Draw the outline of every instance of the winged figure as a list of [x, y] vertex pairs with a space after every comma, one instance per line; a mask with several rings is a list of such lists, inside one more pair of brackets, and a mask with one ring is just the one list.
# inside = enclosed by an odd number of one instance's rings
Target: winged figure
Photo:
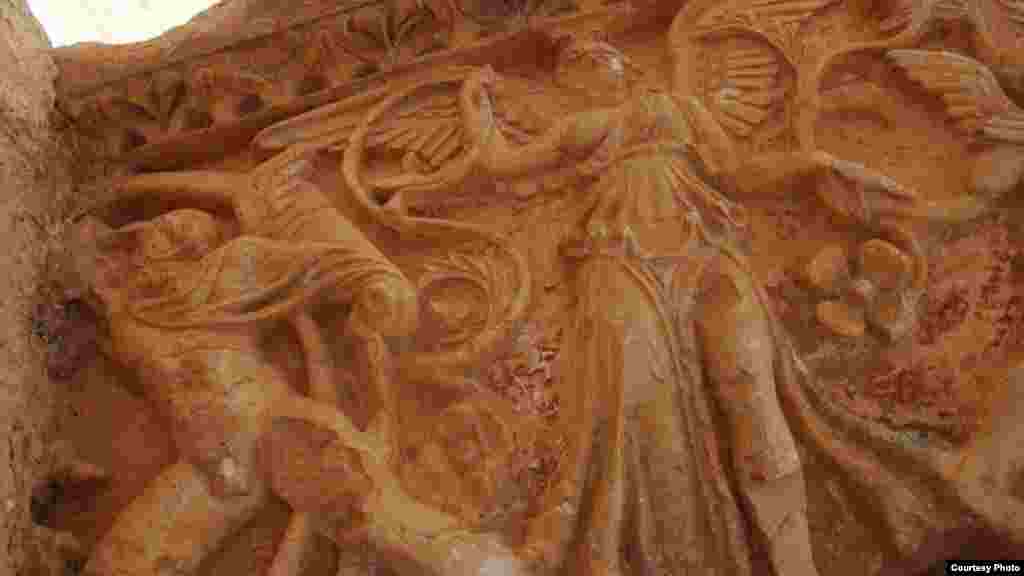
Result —
[[[350, 331], [361, 339], [368, 372], [388, 407], [393, 394], [384, 369], [383, 334], [409, 335], [427, 322], [430, 347], [394, 358], [401, 370], [440, 382], [481, 361], [526, 314], [531, 279], [524, 259], [500, 234], [463, 222], [422, 214], [457, 197], [501, 190], [491, 184], [569, 165], [585, 209], [574, 233], [562, 243], [576, 297], [562, 354], [562, 418], [570, 439], [566, 458], [528, 525], [524, 556], [540, 570], [574, 568], [587, 575], [754, 573], [759, 548], [778, 576], [818, 574], [811, 547], [804, 452], [833, 463], [848, 497], [871, 503], [867, 525], [879, 528], [886, 555], [906, 554], [918, 541], [915, 520], [946, 506], [974, 509], [954, 473], [956, 456], [905, 445], [834, 407], [798, 359], [751, 264], [745, 241], [746, 211], [737, 199], [780, 185], [815, 193], [833, 213], [883, 233], [915, 257], [915, 287], [924, 286], [927, 270], [922, 250], [897, 220], [922, 216], [951, 220], [979, 213], [978, 203], [949, 208], [921, 201], [914, 190], [866, 166], [813, 149], [748, 156], [737, 151], [737, 141], [754, 133], [795, 96], [780, 79], [799, 57], [799, 27], [833, 0], [752, 0], [715, 6], [688, 4], [671, 28], [673, 57], [678, 65], [696, 40], [741, 33], [753, 43], [729, 50], [715, 95], [705, 106], [680, 73], [669, 90], [632, 81], [629, 59], [605, 42], [572, 42], [560, 53], [556, 79], [563, 90], [586, 90], [587, 108], [544, 122], [501, 97], [499, 77], [490, 69], [458, 68], [362, 94], [270, 127], [255, 137], [257, 151], [277, 155], [247, 175], [218, 172], [138, 175], [116, 183], [121, 195], [150, 194], [229, 207], [243, 235], [226, 243], [207, 215], [173, 216], [110, 235], [131, 240], [129, 252], [164, 263], [168, 254], [187, 257], [180, 270], [159, 266], [113, 288], [124, 298], [122, 342], [155, 342], [151, 355], [183, 347], [188, 363], [170, 362], [161, 381], [185, 381], [188, 369], [215, 380], [218, 357], [188, 348], [185, 337], [216, 327], [238, 338], [224, 353], [242, 376], [266, 374], [247, 351], [253, 337], [232, 330], [271, 318], [288, 318], [306, 353], [313, 400], [295, 398], [277, 376], [265, 375], [273, 398], [247, 389], [269, 413], [309, 420], [343, 440], [323, 443], [299, 421], [268, 434], [266, 451], [274, 469], [265, 488], [289, 500], [298, 512], [275, 562], [274, 576], [292, 576], [314, 531], [318, 508], [359, 513], [365, 471], [394, 490], [370, 512], [417, 505], [396, 489], [385, 466], [369, 466], [342, 448], [374, 453], [393, 431], [386, 407], [373, 435], [354, 430], [331, 406], [337, 399], [324, 375], [323, 336], [301, 306], [315, 299], [353, 303]], [[506, 563], [493, 570], [521, 570], [502, 545], [471, 538], [456, 539], [463, 563], [428, 537], [426, 550], [411, 545], [401, 534], [421, 528], [379, 522], [367, 528], [372, 542], [410, 554], [441, 575], [486, 574], [490, 554]], [[951, 114], [972, 133], [1013, 143], [1018, 111], [967, 67], [977, 86], [949, 94]], [[372, 245], [314, 184], [301, 178], [309, 156], [320, 151], [339, 152], [346, 190], [388, 243]], [[288, 474], [288, 453], [306, 456], [312, 445], [329, 446], [335, 472], [353, 480], [332, 491]], [[200, 507], [220, 505], [202, 492], [196, 463], [185, 462], [163, 476], [139, 509], [160, 507], [169, 485], [187, 483]], [[951, 91], [956, 80], [902, 52], [891, 57], [925, 85]], [[442, 283], [460, 281], [478, 295], [470, 313], [447, 316]], [[258, 477], [236, 473], [214, 449], [215, 458], [197, 459], [228, 492]], [[216, 511], [208, 529], [220, 536], [253, 509]], [[214, 450], [209, 439], [185, 435], [188, 447]], [[167, 404], [200, 401], [162, 388]], [[942, 487], [907, 497], [913, 482]], [[135, 524], [126, 521], [113, 537], [128, 540]], [[416, 507], [446, 529], [450, 519]], [[141, 355], [136, 356], [138, 370], [154, 369]], [[273, 412], [275, 400], [292, 412]], [[334, 531], [342, 543], [354, 535]]]
[[[630, 82], [628, 58], [607, 44], [578, 42], [567, 47], [560, 59], [557, 80], [569, 90], [585, 89], [594, 108], [560, 118], [547, 131], [522, 145], [512, 145], [496, 128], [489, 88], [497, 79], [483, 72], [464, 89], [461, 99], [483, 170], [497, 178], [510, 178], [574, 161], [587, 210], [562, 250], [574, 264], [572, 275], [577, 303], [567, 329], [561, 412], [571, 441], [565, 463], [527, 531], [526, 557], [549, 570], [569, 566], [583, 574], [703, 573], [714, 568], [734, 575], [752, 571], [750, 544], [741, 534], [748, 522], [762, 538], [777, 574], [816, 574], [804, 513], [803, 470], [775, 390], [786, 385], [769, 366], [790, 361], [777, 354], [785, 344], [740, 242], [746, 225], [745, 210], [733, 201], [736, 195], [755, 194], [773, 183], [816, 178], [827, 206], [839, 215], [888, 231], [888, 237], [917, 255], [916, 282], [919, 287], [927, 277], [922, 252], [913, 237], [885, 220], [921, 210], [915, 192], [870, 168], [825, 154], [784, 153], [741, 158], [724, 123], [692, 96]], [[714, 404], [721, 408], [730, 433], [728, 449], [705, 428]], [[725, 488], [724, 453], [730, 453], [739, 489]], [[756, 351], [730, 342], [775, 342]], [[696, 500], [677, 490], [699, 494]], [[778, 514], [789, 519], [782, 528]]]
[[[556, 79], [567, 90], [587, 90], [588, 109], [562, 117], [523, 145], [512, 145], [497, 128], [490, 88], [498, 80], [484, 71], [467, 83], [460, 97], [481, 170], [497, 179], [513, 178], [572, 162], [580, 176], [574, 186], [587, 206], [574, 234], [565, 240], [562, 251], [570, 261], [575, 304], [566, 328], [560, 414], [570, 442], [564, 462], [527, 529], [525, 555], [536, 566], [586, 575], [752, 573], [754, 553], [746, 531], [758, 537], [775, 574], [818, 574], [809, 539], [803, 464], [796, 448], [798, 437], [828, 453], [843, 472], [859, 479], [855, 491], [891, 507], [879, 512], [895, 548], [905, 552], [914, 545], [898, 527], [913, 520], [913, 506], [895, 506], [887, 482], [906, 482], [885, 472], [884, 457], [865, 456], [871, 446], [892, 445], [882, 432], [851, 423], [817, 397], [821, 390], [797, 383], [804, 373], [751, 265], [744, 243], [745, 211], [734, 199], [778, 183], [815, 191], [832, 212], [879, 232], [914, 255], [914, 288], [922, 291], [927, 279], [926, 260], [915, 238], [897, 221], [921, 216], [950, 220], [978, 215], [967, 203], [951, 215], [946, 207], [922, 201], [912, 189], [868, 167], [815, 150], [745, 157], [738, 153], [726, 122], [692, 96], [630, 81], [628, 57], [599, 41], [571, 43], [560, 56]], [[901, 447], [900, 452], [918, 473], [956, 485], [945, 456]], [[715, 405], [727, 435], [716, 436]]]

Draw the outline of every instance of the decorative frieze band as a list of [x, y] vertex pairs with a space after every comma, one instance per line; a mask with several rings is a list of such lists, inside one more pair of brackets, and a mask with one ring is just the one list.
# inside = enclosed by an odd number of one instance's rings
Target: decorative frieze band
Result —
[[95, 138], [101, 155], [127, 164], [160, 165], [161, 158], [192, 159], [188, 143], [199, 137], [208, 142], [211, 135], [232, 143], [234, 134], [251, 135], [269, 123], [335, 99], [369, 89], [387, 77], [402, 76], [438, 66], [471, 63], [513, 64], [515, 59], [534, 67], [544, 56], [544, 46], [560, 33], [578, 33], [584, 30], [609, 30], [609, 21], [628, 21], [635, 12], [628, 1], [597, 2], [584, 0], [509, 0], [497, 3], [478, 0], [393, 0], [351, 5], [263, 33], [242, 32], [231, 45], [178, 60], [168, 55], [143, 68], [104, 84], [91, 86], [66, 86], [58, 104], [84, 134]]

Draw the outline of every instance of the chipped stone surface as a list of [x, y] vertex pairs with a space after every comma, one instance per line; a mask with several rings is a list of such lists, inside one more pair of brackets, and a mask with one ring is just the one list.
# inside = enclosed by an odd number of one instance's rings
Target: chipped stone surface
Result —
[[46, 569], [60, 570], [61, 538], [39, 538], [31, 519], [32, 492], [38, 479], [47, 475], [48, 457], [44, 442], [49, 436], [54, 398], [53, 384], [46, 377], [42, 339], [46, 326], [33, 324], [42, 264], [49, 237], [36, 223], [49, 224], [56, 176], [63, 168], [54, 151], [55, 136], [51, 123], [56, 68], [46, 51], [49, 46], [41, 27], [30, 14], [24, 0], [0, 0], [0, 113], [0, 241], [4, 246], [0, 258], [0, 348], [0, 502], [5, 503], [0, 519], [0, 574], [46, 573]]
[[822, 249], [808, 265], [805, 272], [808, 282], [814, 287], [828, 295], [834, 295], [839, 293], [849, 278], [849, 266], [845, 249], [840, 244], [832, 244]]
[[842, 301], [832, 300], [819, 303], [816, 312], [817, 318], [822, 324], [840, 336], [851, 338], [857, 338], [864, 335], [866, 327], [863, 310], [856, 307], [852, 307]]
[[[133, 414], [133, 419], [81, 416], [74, 438], [118, 469], [109, 497], [56, 511], [92, 549], [130, 566], [134, 540], [191, 541], [131, 530], [156, 515], [126, 505], [160, 471], [179, 458], [197, 460], [222, 499], [260, 484], [244, 448], [268, 410], [289, 408], [292, 393], [314, 396], [324, 412], [304, 404], [287, 417], [323, 416], [305, 448], [272, 452], [272, 490], [306, 511], [294, 515], [264, 500], [248, 528], [202, 512], [202, 482], [162, 497], [233, 535], [220, 551], [184, 548], [175, 569], [209, 560], [223, 573], [261, 573], [280, 558], [333, 558], [310, 544], [312, 530], [284, 539], [286, 525], [334, 507], [318, 529], [339, 541], [362, 538], [389, 569], [394, 549], [423, 563], [461, 562], [473, 574], [518, 569], [515, 563], [488, 564], [484, 539], [448, 557], [424, 547], [426, 519], [497, 535], [495, 554], [505, 559], [525, 531], [527, 559], [572, 554], [571, 575], [687, 573], [693, 563], [718, 564], [728, 574], [753, 574], [766, 561], [779, 573], [877, 574], [920, 553], [919, 569], [940, 559], [928, 538], [956, 526], [966, 510], [1024, 542], [1024, 529], [1006, 520], [1021, 500], [1016, 470], [978, 470], [1001, 490], [995, 499], [971, 491], [980, 484], [951, 464], [979, 451], [977, 431], [998, 423], [1014, 438], [1018, 422], [989, 408], [1010, 367], [1024, 360], [1019, 215], [991, 202], [1019, 185], [1019, 99], [1003, 73], [1015, 51], [985, 50], [978, 22], [944, 23], [953, 33], [911, 39], [918, 51], [887, 50], [888, 34], [929, 14], [881, 14], [832, 0], [640, 2], [450, 2], [446, 0], [289, 3], [235, 0], [152, 42], [126, 47], [81, 46], [56, 52], [64, 72], [62, 104], [123, 172], [161, 170], [106, 186], [115, 198], [149, 189], [160, 201], [111, 210], [111, 228], [196, 201], [186, 220], [216, 220], [194, 196], [227, 194], [240, 205], [238, 229], [196, 239], [161, 218], [113, 232], [112, 251], [152, 233], [142, 252], [189, 239], [183, 249], [222, 255], [218, 290], [247, 283], [245, 302], [265, 304], [261, 274], [298, 263], [334, 261], [316, 251], [336, 243], [373, 258], [403, 290], [333, 290], [313, 323], [325, 335], [315, 362], [309, 338], [256, 322], [201, 335], [224, 354], [193, 351], [170, 329], [131, 339], [132, 319], [118, 316], [111, 356], [129, 361], [158, 354], [138, 343], [161, 341], [189, 358], [162, 380], [141, 360], [135, 375], [100, 360], [67, 388], [83, 415]], [[173, 290], [177, 279], [214, 282], [188, 262], [162, 259], [132, 269], [123, 254], [110, 254], [110, 267], [138, 276], [145, 291]], [[311, 141], [318, 149], [309, 174], [276, 174], [274, 163]], [[301, 248], [253, 267], [252, 236]], [[134, 380], [174, 383], [145, 391], [157, 414], [115, 390]], [[1006, 15], [1012, 2], [981, 0], [964, 20]], [[623, 559], [612, 534], [626, 533], [653, 557]], [[419, 304], [420, 325], [392, 337], [390, 321]], [[878, 41], [874, 52], [847, 59], [842, 51]], [[578, 475], [609, 464], [602, 483]], [[985, 94], [985, 105], [942, 107]], [[980, 137], [1002, 139], [996, 148], [969, 145]], [[686, 486], [702, 488], [697, 502], [678, 491]], [[164, 426], [189, 428], [196, 434], [166, 434]], [[369, 519], [365, 532], [342, 517]], [[563, 121], [575, 129], [546, 135]], [[667, 85], [685, 97], [663, 99]], [[340, 412], [358, 429], [337, 425]], [[368, 561], [355, 574], [377, 573]], [[329, 565], [303, 572], [325, 576]]]
[[903, 287], [910, 280], [911, 272], [911, 259], [898, 248], [890, 243], [877, 239], [873, 239], [860, 246], [858, 253], [859, 274], [873, 283], [880, 289], [886, 291], [896, 290]]

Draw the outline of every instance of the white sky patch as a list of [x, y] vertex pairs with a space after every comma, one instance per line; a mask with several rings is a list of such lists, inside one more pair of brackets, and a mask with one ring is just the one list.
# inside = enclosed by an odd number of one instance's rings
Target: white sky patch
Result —
[[126, 43], [137, 42], [153, 38], [173, 27], [183, 24], [200, 12], [215, 4], [218, 0], [29, 0], [30, 9], [43, 26], [54, 47], [83, 42]]

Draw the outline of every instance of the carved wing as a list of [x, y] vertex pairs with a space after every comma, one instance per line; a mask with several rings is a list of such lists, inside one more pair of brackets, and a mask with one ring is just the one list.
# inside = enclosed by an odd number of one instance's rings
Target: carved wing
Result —
[[673, 28], [678, 56], [691, 61], [686, 70], [676, 70], [677, 75], [692, 75], [702, 85], [696, 86], [690, 81], [673, 78], [676, 86], [690, 86], [690, 92], [702, 99], [718, 121], [733, 135], [745, 139], [762, 127], [783, 108], [794, 87], [796, 64], [804, 52], [799, 31], [815, 14], [835, 4], [838, 0], [744, 0], [737, 2], [715, 4], [704, 2], [702, 7], [685, 8]]
[[[483, 192], [485, 185], [470, 178], [476, 157], [465, 134], [458, 97], [471, 68], [457, 68], [431, 75], [428, 80], [383, 87], [316, 110], [264, 130], [254, 142], [263, 151], [276, 151], [288, 148], [327, 149], [343, 152], [342, 170], [348, 192], [377, 224], [400, 232], [394, 244], [380, 248], [418, 288], [423, 314], [420, 329], [430, 335], [420, 339], [428, 348], [411, 351], [402, 358], [402, 372], [437, 383], [450, 376], [450, 369], [472, 366], [500, 343], [525, 312], [530, 290], [529, 271], [523, 258], [503, 237], [484, 228], [453, 220], [418, 217], [410, 207], [435, 207], [450, 201], [452, 197]], [[507, 105], [500, 124], [513, 144], [528, 136], [533, 127]]]
[[319, 108], [271, 126], [261, 131], [253, 140], [253, 144], [256, 149], [268, 153], [275, 153], [298, 144], [314, 149], [344, 149], [350, 136], [370, 108], [386, 98], [393, 88], [389, 84]]
[[746, 137], [767, 120], [783, 103], [786, 92], [780, 81], [780, 68], [786, 65], [776, 50], [767, 44], [760, 44], [745, 48], [735, 48], [726, 53], [723, 58], [722, 74], [718, 79], [718, 88], [710, 95], [709, 104], [722, 124], [737, 136]]
[[1007, 90], [1013, 95], [1024, 94], [1024, 3], [1020, 0], [975, 0], [969, 3], [968, 14], [971, 26], [972, 38], [971, 55], [991, 68]]
[[[367, 152], [381, 153], [399, 160], [400, 169], [388, 171], [389, 177], [376, 179], [371, 187], [389, 189], [406, 187], [439, 171], [467, 150], [458, 98], [461, 82], [471, 72], [471, 68], [453, 68], [411, 87], [415, 97], [395, 99], [390, 96], [408, 91], [410, 87], [386, 86], [319, 109], [267, 128], [255, 137], [255, 145], [261, 150], [276, 151], [297, 144], [340, 152], [346, 149], [353, 134], [373, 107], [383, 105], [388, 108], [388, 113], [369, 124], [360, 142]], [[536, 123], [528, 122], [512, 101], [502, 101], [495, 111], [501, 128], [513, 143], [522, 142], [536, 132]]]
[[814, 14], [833, 4], [837, 4], [839, 0], [748, 0], [744, 2], [729, 3], [707, 12], [697, 21], [696, 30], [700, 35], [712, 34], [721, 29], [732, 27], [742, 27], [764, 30], [781, 27], [798, 27], [804, 23]]
[[963, 18], [968, 15], [968, 6], [966, 0], [900, 0], [889, 7], [880, 25], [882, 33], [893, 34], [907, 32], [912, 35], [922, 32], [927, 25], [937, 21], [951, 21]]
[[403, 166], [413, 171], [424, 172], [435, 170], [462, 150], [464, 146], [463, 130], [458, 105], [458, 94], [450, 90], [439, 90], [398, 107], [387, 121], [374, 126], [367, 135], [366, 146], [372, 149], [381, 149], [400, 154], [403, 159]]
[[[466, 368], [479, 362], [482, 355], [493, 351], [525, 313], [530, 291], [530, 275], [524, 259], [501, 235], [480, 226], [453, 220], [413, 216], [407, 209], [408, 203], [417, 203], [415, 195], [430, 205], [459, 192], [472, 194], [482, 191], [485, 185], [469, 177], [477, 156], [462, 134], [462, 122], [456, 98], [466, 76], [462, 73], [396, 90], [369, 111], [354, 130], [344, 151], [343, 174], [353, 196], [380, 224], [398, 231], [402, 239], [417, 239], [389, 255], [417, 287], [427, 317], [421, 327], [432, 335], [422, 340], [431, 343], [431, 349], [413, 351], [402, 359], [405, 369], [434, 381], [443, 381], [445, 370]], [[403, 155], [399, 176], [375, 176], [370, 168], [381, 151], [397, 151]], [[409, 170], [408, 155], [418, 155], [415, 161], [428, 163], [427, 170]], [[382, 191], [391, 195], [384, 207], [379, 204]]]
[[954, 53], [934, 51], [908, 50], [895, 50], [888, 53], [888, 59], [907, 72], [909, 77], [943, 100], [946, 110], [959, 129], [972, 136], [981, 136], [1000, 141], [1024, 143], [1024, 112], [1013, 103], [1002, 89], [992, 71], [977, 61]]
[[[448, 219], [419, 217], [411, 207], [437, 208], [455, 197], [482, 193], [487, 185], [470, 178], [477, 159], [466, 137], [458, 99], [463, 83], [473, 68], [455, 68], [431, 75], [429, 80], [386, 86], [313, 111], [264, 130], [255, 138], [255, 145], [267, 153], [292, 148], [343, 151], [342, 169], [348, 192], [376, 223], [399, 232], [395, 245], [380, 247], [417, 287], [424, 313], [420, 328], [431, 335], [420, 339], [431, 348], [411, 351], [402, 358], [403, 370], [429, 380], [442, 382], [451, 369], [472, 366], [497, 346], [524, 314], [529, 300], [530, 276], [524, 259], [502, 236], [484, 228]], [[510, 99], [498, 99], [495, 111], [499, 127], [513, 144], [521, 143], [539, 130], [541, 126]]]

